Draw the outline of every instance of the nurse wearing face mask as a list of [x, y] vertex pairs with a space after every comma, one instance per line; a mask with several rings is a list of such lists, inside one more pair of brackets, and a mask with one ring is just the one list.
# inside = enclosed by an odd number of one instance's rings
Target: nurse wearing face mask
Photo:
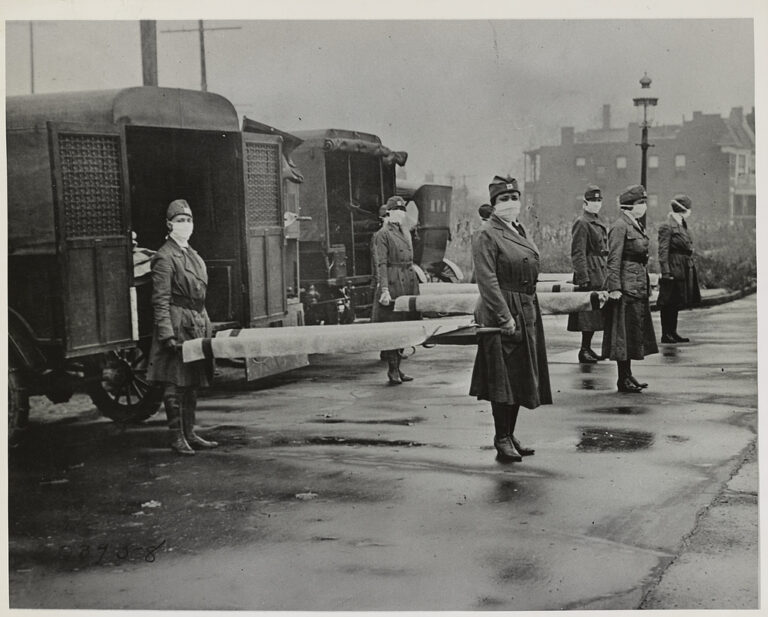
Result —
[[148, 369], [148, 380], [164, 385], [164, 403], [170, 434], [170, 448], [179, 454], [192, 455], [196, 450], [217, 447], [217, 442], [205, 440], [194, 432], [198, 387], [209, 385], [212, 374], [212, 365], [206, 360], [184, 364], [181, 355], [181, 344], [186, 340], [211, 336], [212, 328], [204, 305], [208, 281], [206, 266], [203, 260], [189, 244], [194, 228], [192, 212], [186, 200], [178, 199], [170, 204], [166, 212], [167, 240], [154, 255], [152, 261], [152, 298], [154, 326]]
[[657, 301], [660, 311], [662, 330], [661, 343], [670, 344], [689, 342], [689, 338], [681, 337], [677, 332], [678, 313], [680, 309], [693, 307], [699, 304], [701, 299], [696, 269], [693, 257], [693, 241], [687, 222], [691, 212], [692, 201], [687, 195], [677, 194], [671, 201], [671, 211], [666, 222], [660, 225], [658, 233], [658, 252], [661, 271], [660, 290]]
[[[571, 256], [574, 273], [573, 282], [582, 291], [603, 290], [608, 250], [608, 228], [599, 215], [602, 205], [602, 194], [600, 188], [591, 184], [584, 193], [583, 212], [575, 221], [572, 228]], [[604, 326], [602, 310], [593, 310], [569, 314], [567, 330], [582, 333], [581, 347], [578, 356], [579, 363], [593, 364], [601, 359], [591, 348], [591, 342], [595, 331], [602, 331]]]
[[[377, 284], [374, 294], [371, 322], [407, 321], [421, 318], [419, 312], [394, 312], [394, 299], [402, 295], [419, 295], [419, 284], [413, 265], [413, 249], [411, 236], [406, 224], [406, 203], [401, 197], [393, 196], [386, 203], [386, 223], [373, 236], [373, 262], [376, 269], [375, 277]], [[400, 349], [389, 349], [381, 351], [381, 358], [387, 360], [388, 364], [387, 376], [389, 385], [398, 385], [414, 380], [400, 369], [402, 358]]]
[[544, 335], [536, 292], [536, 284], [539, 272], [539, 250], [518, 221], [521, 205], [517, 182], [514, 178], [496, 176], [489, 186], [491, 204], [494, 209], [487, 224], [483, 225], [473, 238], [472, 249], [477, 284], [480, 295], [475, 312], [477, 326], [500, 329], [496, 332], [478, 334], [478, 347], [471, 382], [470, 395], [491, 403], [495, 429], [494, 444], [499, 462], [521, 461], [522, 457], [534, 454], [533, 449], [522, 446], [515, 433], [520, 406], [532, 409], [552, 402]]
[[647, 196], [644, 186], [634, 185], [626, 188], [619, 198], [621, 213], [611, 226], [608, 237], [608, 250], [606, 278], [603, 288], [608, 291], [611, 302], [604, 309], [605, 325], [602, 348], [603, 356], [617, 362], [618, 372], [617, 390], [628, 393], [639, 393], [649, 384], [640, 382], [632, 375], [631, 360], [642, 360], [645, 356], [658, 352], [649, 305], [650, 287], [647, 267], [649, 247], [649, 237], [639, 220], [647, 211]]

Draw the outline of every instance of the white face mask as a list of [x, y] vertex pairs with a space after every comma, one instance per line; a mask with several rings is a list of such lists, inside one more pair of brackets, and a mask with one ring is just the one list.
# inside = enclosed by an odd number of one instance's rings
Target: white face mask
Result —
[[690, 215], [692, 210], [688, 209], [684, 211], [679, 213], [682, 217], [683, 219], [687, 219]]
[[512, 222], [517, 220], [521, 209], [521, 202], [518, 200], [511, 200], [507, 201], [497, 201], [494, 207], [494, 213], [505, 222]]
[[389, 222], [397, 224], [402, 224], [405, 219], [406, 214], [404, 210], [394, 209], [389, 211]]
[[180, 242], [182, 244], [186, 244], [191, 236], [192, 235], [194, 226], [192, 221], [179, 221], [175, 222], [171, 222], [171, 230], [169, 235], [175, 240]]
[[586, 212], [597, 214], [600, 210], [602, 206], [602, 201], [584, 201], [583, 208]]
[[647, 203], [639, 203], [634, 205], [631, 211], [633, 215], [637, 218], [642, 217], [646, 213], [647, 209]]

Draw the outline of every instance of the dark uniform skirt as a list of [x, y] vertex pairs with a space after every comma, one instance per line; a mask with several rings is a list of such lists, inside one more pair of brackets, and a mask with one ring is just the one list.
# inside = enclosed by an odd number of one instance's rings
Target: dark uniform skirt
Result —
[[609, 301], [608, 305], [603, 309], [605, 326], [602, 344], [602, 355], [614, 361], [635, 360], [641, 360], [647, 355], [658, 353], [658, 348], [649, 306], [648, 300], [623, 295], [619, 301]]
[[657, 306], [662, 307], [667, 307], [680, 309], [693, 307], [701, 304], [701, 298], [697, 273], [695, 267], [687, 269], [685, 278], [681, 280], [676, 278], [673, 280], [660, 278], [659, 283], [659, 294], [657, 300]]
[[569, 314], [567, 325], [567, 331], [575, 332], [579, 332], [590, 331], [588, 332], [601, 331], [604, 329], [604, 316], [602, 310], [592, 310], [590, 311], [582, 311]]
[[499, 403], [516, 404], [532, 409], [544, 404], [552, 404], [552, 399], [544, 336], [539, 307], [535, 295], [513, 293], [512, 298], [517, 310], [515, 317], [521, 331], [514, 337], [503, 336], [499, 333], [478, 335], [478, 347], [471, 381], [470, 394], [480, 399]]

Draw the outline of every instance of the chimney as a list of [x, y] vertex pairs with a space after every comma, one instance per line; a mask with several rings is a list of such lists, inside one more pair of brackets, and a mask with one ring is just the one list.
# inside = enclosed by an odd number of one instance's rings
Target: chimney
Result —
[[610, 105], [605, 103], [602, 108], [602, 130], [606, 130], [610, 129], [611, 114]]
[[561, 145], [573, 145], [574, 141], [574, 127], [561, 127]]

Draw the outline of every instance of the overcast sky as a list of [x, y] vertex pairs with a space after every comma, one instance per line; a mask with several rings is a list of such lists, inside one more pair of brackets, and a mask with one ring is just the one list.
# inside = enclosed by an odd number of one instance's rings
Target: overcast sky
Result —
[[[559, 141], [559, 127], [568, 124], [579, 130], [600, 127], [602, 104], [611, 104], [613, 127], [636, 119], [632, 101], [644, 71], [653, 79], [652, 90], [659, 99], [656, 123], [679, 123], [696, 111], [726, 115], [734, 105], [752, 109], [755, 99], [753, 22], [749, 19], [627, 20], [234, 21], [206, 20], [207, 28], [237, 26], [241, 29], [206, 32], [208, 89], [232, 100], [239, 113], [287, 131], [315, 128], [345, 128], [378, 134], [389, 148], [408, 151], [408, 179], [420, 180], [429, 169], [443, 182], [447, 174], [465, 175], [472, 190], [482, 193], [493, 174], [505, 171], [522, 178], [522, 150]], [[39, 92], [113, 88], [142, 84], [138, 21], [36, 22], [34, 28], [35, 91]], [[197, 27], [195, 21], [159, 21], [158, 26], [159, 81], [161, 86], [200, 88], [199, 47], [197, 33], [166, 33], [162, 30]], [[29, 27], [25, 22], [6, 23], [6, 88], [9, 95], [30, 92]]]

